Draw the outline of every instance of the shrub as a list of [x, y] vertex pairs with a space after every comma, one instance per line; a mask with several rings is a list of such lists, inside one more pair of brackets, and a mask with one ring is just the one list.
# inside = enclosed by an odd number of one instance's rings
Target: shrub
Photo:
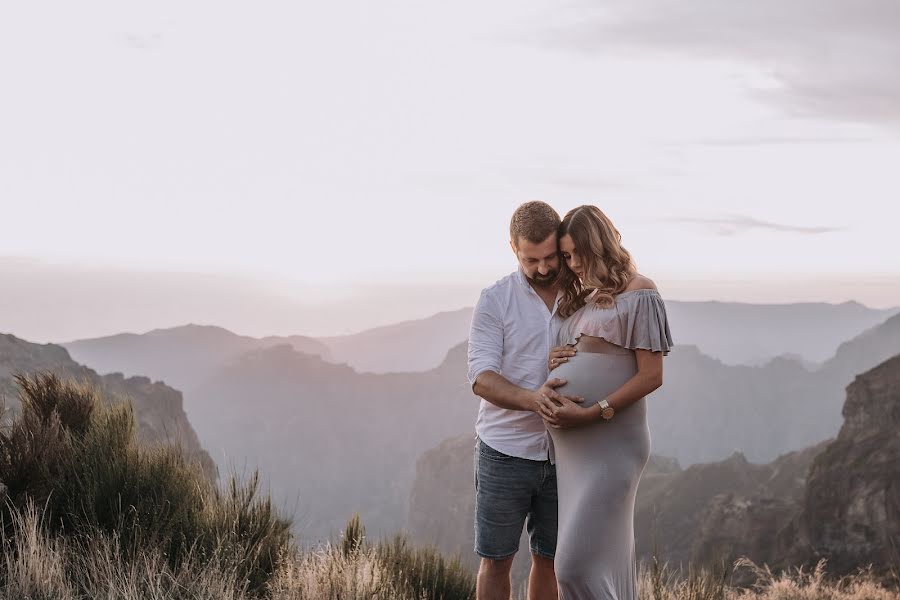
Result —
[[213, 488], [213, 494], [205, 504], [203, 531], [197, 536], [202, 543], [204, 555], [217, 555], [222, 568], [234, 570], [251, 592], [261, 593], [275, 574], [281, 563], [292, 553], [290, 528], [292, 522], [279, 516], [269, 495], [259, 496], [258, 472], [254, 472], [247, 484], [240, 485], [233, 476], [230, 480], [227, 493], [223, 494]]
[[430, 600], [469, 600], [475, 598], [475, 579], [471, 572], [462, 566], [458, 558], [447, 559], [433, 548], [412, 548], [401, 534], [390, 540], [383, 541], [377, 546], [375, 554], [378, 559], [386, 568], [391, 579], [404, 586], [412, 598], [426, 598]]
[[54, 375], [47, 373], [29, 379], [18, 374], [15, 379], [20, 388], [21, 410], [14, 420], [0, 428], [0, 476], [6, 501], [0, 511], [7, 527], [12, 523], [9, 505], [23, 507], [29, 500], [41, 506], [58, 499], [57, 488], [60, 482], [67, 474], [76, 441], [84, 437], [89, 427], [96, 400], [89, 388], [63, 384]]
[[261, 594], [290, 545], [290, 522], [278, 516], [269, 497], [258, 496], [258, 476], [241, 485], [232, 478], [226, 494], [219, 491], [203, 475], [199, 465], [189, 461], [181, 448], [165, 446], [146, 448], [136, 444], [131, 404], [105, 405], [91, 388], [61, 381], [49, 372], [30, 377], [16, 376], [22, 403], [21, 413], [0, 432], [0, 479], [6, 487], [6, 498], [1, 512], [6, 539], [14, 538], [16, 516], [35, 504], [43, 508], [41, 526], [51, 534], [61, 534], [73, 539], [113, 538], [124, 561], [141, 561], [151, 551], [177, 571], [185, 561], [234, 570], [242, 584], [253, 594]]
[[345, 558], [349, 558], [361, 551], [365, 542], [366, 532], [365, 528], [361, 521], [359, 514], [357, 513], [348, 521], [343, 534], [341, 544], [342, 554]]

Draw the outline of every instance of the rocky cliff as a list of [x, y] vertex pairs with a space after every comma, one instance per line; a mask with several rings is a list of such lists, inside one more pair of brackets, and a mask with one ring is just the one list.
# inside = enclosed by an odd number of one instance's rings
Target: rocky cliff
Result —
[[642, 559], [657, 554], [660, 558], [676, 564], [730, 562], [743, 555], [759, 562], [772, 562], [774, 537], [795, 517], [800, 508], [808, 470], [814, 459], [827, 445], [827, 441], [804, 450], [788, 453], [767, 464], [752, 464], [740, 452], [723, 461], [694, 465], [683, 471], [667, 475], [664, 482], [653, 489], [648, 489], [643, 478], [639, 489], [635, 515], [635, 530], [637, 550]]
[[847, 398], [843, 408], [844, 423], [836, 439], [813, 461], [804, 494], [802, 511], [794, 526], [783, 534], [783, 543], [790, 547], [789, 559], [793, 562], [811, 563], [826, 557], [831, 571], [847, 572], [860, 565], [872, 564], [876, 571], [885, 572], [900, 559], [900, 410], [900, 355], [855, 378], [847, 389]]

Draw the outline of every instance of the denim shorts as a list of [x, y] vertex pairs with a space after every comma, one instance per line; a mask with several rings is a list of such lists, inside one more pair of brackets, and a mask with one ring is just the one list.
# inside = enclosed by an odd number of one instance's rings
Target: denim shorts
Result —
[[524, 524], [527, 528], [531, 553], [553, 559], [556, 549], [558, 505], [555, 467], [548, 460], [538, 461], [509, 456], [494, 449], [478, 439], [475, 448], [475, 483], [476, 491], [475, 514], [475, 553], [482, 557], [492, 559], [504, 559], [513, 556], [518, 550]]

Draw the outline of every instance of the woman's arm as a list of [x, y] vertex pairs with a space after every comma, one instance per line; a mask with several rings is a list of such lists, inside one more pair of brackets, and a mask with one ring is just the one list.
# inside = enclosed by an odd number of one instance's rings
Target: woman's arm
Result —
[[606, 397], [611, 407], [616, 411], [624, 409], [643, 397], [661, 387], [663, 383], [663, 353], [640, 349], [635, 349], [635, 355], [637, 366], [637, 373], [618, 389]]

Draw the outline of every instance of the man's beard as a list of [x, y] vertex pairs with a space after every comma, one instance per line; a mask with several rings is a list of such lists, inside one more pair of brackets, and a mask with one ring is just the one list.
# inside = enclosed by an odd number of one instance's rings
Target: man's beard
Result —
[[558, 274], [558, 271], [552, 271], [545, 275], [541, 275], [537, 273], [532, 277], [526, 276], [527, 281], [532, 285], [543, 288], [551, 287], [556, 282]]

